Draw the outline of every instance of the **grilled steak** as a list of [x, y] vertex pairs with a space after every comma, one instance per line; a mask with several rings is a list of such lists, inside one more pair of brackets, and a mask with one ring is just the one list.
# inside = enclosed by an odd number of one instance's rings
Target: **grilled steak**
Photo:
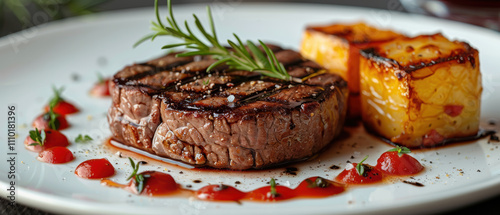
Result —
[[240, 170], [267, 167], [285, 162], [300, 160], [313, 155], [325, 147], [340, 133], [346, 110], [347, 83], [337, 75], [328, 73], [317, 73], [324, 68], [311, 61], [302, 58], [300, 54], [294, 51], [271, 46], [279, 61], [283, 63], [290, 75], [301, 78], [310, 76], [304, 83], [291, 83], [261, 76], [257, 73], [245, 71], [231, 71], [225, 66], [220, 66], [207, 73], [205, 69], [215, 61], [207, 57], [175, 57], [174, 53], [145, 63], [128, 66], [116, 74], [110, 88], [112, 103], [108, 113], [108, 119], [113, 138], [119, 142], [157, 155], [182, 161], [193, 165]]

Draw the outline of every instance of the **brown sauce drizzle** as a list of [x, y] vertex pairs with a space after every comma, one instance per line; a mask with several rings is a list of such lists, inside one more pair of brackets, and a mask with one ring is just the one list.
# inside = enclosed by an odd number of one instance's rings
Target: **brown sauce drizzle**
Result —
[[295, 176], [297, 175], [298, 168], [294, 167], [286, 167], [284, 172], [282, 173], [284, 173]]
[[336, 165], [333, 165], [328, 168], [334, 170], [340, 169], [340, 167]]
[[492, 134], [491, 134], [489, 139], [488, 142], [488, 143], [493, 142], [500, 142], [500, 138], [494, 133]]
[[[444, 139], [441, 143], [434, 145], [426, 147], [422, 145], [422, 146], [413, 149], [423, 148], [421, 149], [430, 148], [441, 147], [446, 145], [446, 146], [450, 144], [464, 142], [476, 140], [489, 136], [493, 136], [497, 132], [494, 130], [479, 129], [478, 133], [476, 135], [464, 137], [460, 137]], [[373, 132], [369, 132], [375, 135], [385, 142], [391, 145], [396, 146], [401, 144], [395, 143], [384, 137], [379, 136], [373, 133]]]
[[[129, 146], [123, 144], [110, 138], [105, 142], [105, 146], [109, 147], [114, 153], [122, 151], [124, 151], [128, 153], [141, 158], [141, 160], [149, 160], [154, 162], [158, 162], [164, 164], [169, 164], [184, 168], [187, 170], [194, 169], [196, 168], [197, 171], [213, 171], [220, 172], [227, 171], [232, 172], [240, 170], [224, 169], [216, 169], [202, 165], [196, 165], [185, 163], [181, 161], [176, 160], [155, 155], [145, 151]], [[263, 168], [257, 168], [246, 170], [244, 172], [256, 172], [263, 171], [268, 169], [285, 167], [290, 164], [308, 160], [316, 158], [317, 154], [308, 157], [300, 158], [301, 159], [290, 160], [270, 166]], [[318, 152], [319, 154], [326, 150], [329, 145], [328, 145]]]
[[422, 187], [425, 185], [419, 182], [416, 182], [405, 180], [402, 182], [408, 184], [413, 185], [418, 187]]

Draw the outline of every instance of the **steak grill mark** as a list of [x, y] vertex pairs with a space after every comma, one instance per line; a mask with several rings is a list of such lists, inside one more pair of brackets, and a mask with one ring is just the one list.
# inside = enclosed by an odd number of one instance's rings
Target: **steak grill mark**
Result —
[[[172, 73], [186, 71], [179, 71], [174, 68], [198, 61], [186, 60], [178, 61], [166, 66], [157, 66], [147, 62], [139, 64], [140, 65], [152, 67], [152, 69], [126, 78], [115, 78], [115, 83], [120, 86], [125, 87], [138, 87], [144, 93], [150, 95], [160, 95], [160, 98], [166, 99], [166, 103], [169, 103], [169, 98], [164, 96], [164, 92], [172, 92], [179, 91], [179, 87], [207, 77], [224, 75], [229, 77], [232, 86], [237, 86], [244, 82], [259, 81], [263, 77], [253, 72], [251, 76], [232, 75], [231, 71], [227, 70], [227, 66], [220, 66], [212, 73], [202, 72], [198, 71], [194, 74], [186, 73], [190, 76], [171, 83], [161, 88], [149, 85], [138, 83], [137, 81], [159, 73], [165, 72]], [[265, 100], [270, 96], [280, 92], [282, 90], [292, 86], [303, 85], [314, 86], [306, 83], [293, 83], [285, 82], [275, 79], [269, 79], [265, 82], [273, 82], [275, 85], [252, 93], [245, 96], [233, 95], [238, 102], [234, 102], [230, 109], [236, 108], [249, 103]], [[190, 103], [205, 99], [204, 92], [189, 92], [192, 99], [181, 103], [171, 103], [174, 109], [181, 109], [188, 110], [199, 109], [199, 107], [194, 107], [189, 105]], [[231, 88], [226, 84], [215, 84], [209, 95], [214, 97], [229, 96], [223, 94], [224, 90]], [[316, 98], [305, 98], [300, 102], [295, 102], [292, 104], [279, 100], [271, 101], [285, 105], [291, 105], [295, 107], [307, 102], [313, 101]], [[293, 67], [297, 66], [301, 63], [308, 61], [304, 59], [298, 59], [284, 65], [288, 72]], [[308, 67], [310, 73], [297, 77], [302, 78], [317, 72], [323, 68], [318, 67], [314, 68]], [[218, 112], [228, 111], [227, 108], [220, 109], [207, 107], [205, 109]], [[324, 99], [324, 90], [321, 90], [317, 98]], [[284, 50], [276, 51], [277, 54]], [[211, 85], [210, 81], [207, 85]], [[197, 60], [202, 61], [203, 59]]]

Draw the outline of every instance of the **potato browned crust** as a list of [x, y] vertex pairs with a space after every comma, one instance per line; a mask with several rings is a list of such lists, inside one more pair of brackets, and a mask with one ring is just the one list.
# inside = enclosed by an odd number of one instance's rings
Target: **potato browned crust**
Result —
[[339, 23], [317, 26], [308, 26], [304, 32], [300, 51], [303, 56], [316, 62], [323, 66], [331, 72], [341, 75], [348, 82], [349, 88], [349, 98], [348, 119], [354, 119], [359, 118], [360, 114], [359, 87], [359, 50], [381, 43], [389, 41], [399, 37], [405, 37], [401, 34], [390, 30], [379, 29], [361, 22], [349, 24], [345, 23]]
[[439, 33], [432, 35], [423, 35], [412, 38], [400, 38], [361, 51], [360, 70], [361, 79], [360, 84], [362, 115], [364, 126], [369, 130], [396, 143], [410, 147], [431, 147], [445, 143], [447, 139], [477, 135], [479, 129], [480, 101], [482, 89], [479, 65], [478, 51], [465, 42], [451, 41]]

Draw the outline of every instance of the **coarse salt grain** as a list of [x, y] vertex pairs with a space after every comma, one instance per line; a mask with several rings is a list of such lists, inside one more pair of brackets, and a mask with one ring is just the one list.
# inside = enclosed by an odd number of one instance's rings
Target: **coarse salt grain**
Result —
[[351, 163], [347, 163], [345, 169], [348, 170], [355, 168], [353, 167], [355, 166]]
[[228, 102], [232, 103], [233, 101], [234, 103], [235, 97], [234, 95], [233, 95], [231, 95], [227, 97]]

